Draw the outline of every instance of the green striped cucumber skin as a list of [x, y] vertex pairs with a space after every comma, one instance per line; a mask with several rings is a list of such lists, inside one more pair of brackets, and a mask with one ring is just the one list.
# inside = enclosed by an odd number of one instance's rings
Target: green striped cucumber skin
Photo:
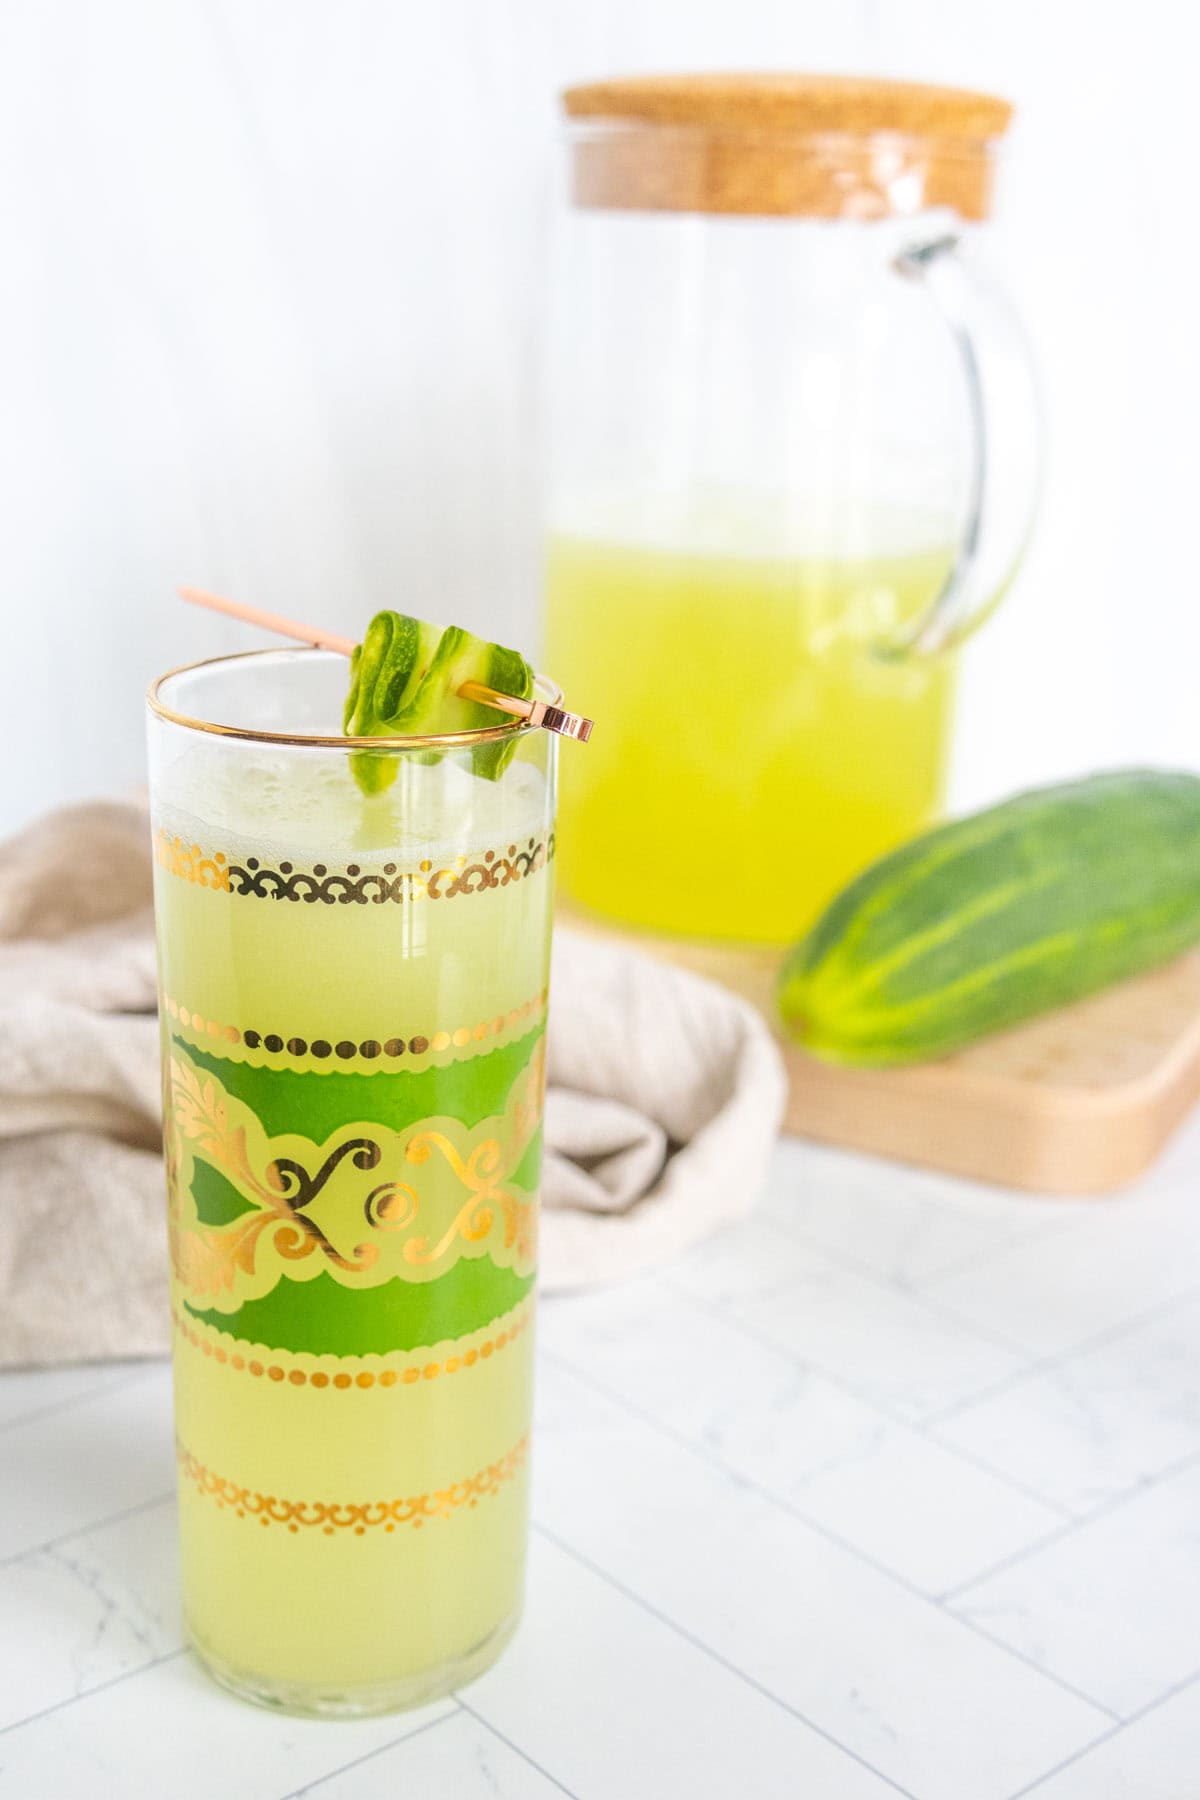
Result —
[[931, 1059], [1169, 960], [1200, 939], [1200, 777], [1181, 771], [1119, 770], [1021, 794], [995, 807], [936, 828], [873, 863], [841, 892], [785, 960], [778, 987], [779, 1010], [790, 1036], [827, 1061], [879, 1066]]
[[[494, 728], [511, 722], [487, 704], [462, 699], [457, 689], [470, 679], [521, 699], [532, 698], [535, 673], [517, 651], [478, 638], [459, 626], [442, 627], [389, 610], [375, 614], [351, 658], [351, 680], [343, 717], [343, 732], [356, 736], [399, 736], [466, 732]], [[350, 763], [363, 794], [382, 793], [394, 783], [400, 766], [396, 754], [354, 752]], [[487, 780], [499, 780], [511, 761], [520, 738], [512, 728], [504, 737], [471, 747], [473, 772]], [[442, 750], [414, 750], [400, 753], [418, 762], [433, 764], [442, 760]]]

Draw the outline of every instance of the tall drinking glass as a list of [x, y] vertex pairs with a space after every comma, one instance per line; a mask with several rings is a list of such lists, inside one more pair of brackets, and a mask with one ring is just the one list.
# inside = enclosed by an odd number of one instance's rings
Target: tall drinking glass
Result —
[[[371, 740], [369, 752], [337, 734], [348, 668], [340, 656], [289, 649], [227, 658], [170, 673], [151, 686], [149, 724], [180, 1504], [186, 1620], [198, 1651], [219, 1680], [247, 1697], [294, 1711], [355, 1714], [415, 1704], [460, 1684], [490, 1664], [513, 1632], [520, 1610], [526, 1535], [537, 1209], [554, 837], [555, 739], [513, 723], [458, 736]], [[354, 779], [354, 757], [366, 753], [393, 764], [391, 784], [365, 798]]]

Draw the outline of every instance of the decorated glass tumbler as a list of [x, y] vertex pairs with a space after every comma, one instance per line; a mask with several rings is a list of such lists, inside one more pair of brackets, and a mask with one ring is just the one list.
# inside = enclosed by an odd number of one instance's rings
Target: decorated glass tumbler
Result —
[[[336, 735], [347, 666], [338, 656], [300, 649], [226, 658], [168, 674], [151, 687], [149, 724], [183, 1578], [188, 1631], [213, 1675], [243, 1696], [299, 1713], [358, 1714], [417, 1704], [467, 1681], [497, 1657], [519, 1619], [526, 1540], [533, 1303], [552, 875], [556, 740], [518, 723], [455, 736], [370, 740], [370, 751]], [[356, 755], [389, 761], [392, 778], [366, 798], [355, 781]]]

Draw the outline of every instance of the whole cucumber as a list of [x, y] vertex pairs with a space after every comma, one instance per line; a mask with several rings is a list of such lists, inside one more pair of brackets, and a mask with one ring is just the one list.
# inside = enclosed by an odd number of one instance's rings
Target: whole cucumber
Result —
[[930, 831], [876, 861], [841, 892], [785, 959], [778, 986], [779, 1011], [790, 1036], [824, 1060], [883, 1066], [930, 1059], [1167, 961], [1200, 939], [1200, 777], [1184, 772], [1131, 770], [1110, 772], [1030, 792]]

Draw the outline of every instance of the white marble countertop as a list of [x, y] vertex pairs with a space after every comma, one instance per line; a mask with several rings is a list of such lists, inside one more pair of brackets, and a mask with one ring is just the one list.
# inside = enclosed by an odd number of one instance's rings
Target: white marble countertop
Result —
[[160, 1363], [14, 1374], [0, 1378], [0, 1794], [7, 1800], [278, 1800], [311, 1792], [322, 1800], [536, 1800], [562, 1793], [592, 1800], [1016, 1800], [1195, 1800], [1200, 1791], [1200, 1115], [1140, 1186], [1111, 1201], [1022, 1197], [797, 1144], [782, 1147], [757, 1216], [648, 1280], [543, 1306], [531, 1578], [526, 1623], [500, 1665], [456, 1699], [420, 1712], [347, 1725], [290, 1720], [235, 1702], [206, 1681], [182, 1646], [177, 1600], [169, 1379]]

